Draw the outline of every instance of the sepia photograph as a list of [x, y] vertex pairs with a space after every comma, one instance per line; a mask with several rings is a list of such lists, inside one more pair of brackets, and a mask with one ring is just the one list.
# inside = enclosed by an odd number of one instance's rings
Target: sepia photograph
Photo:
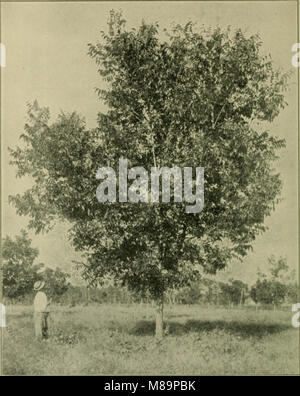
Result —
[[[299, 0], [273, 1], [225, 1], [1, 1], [1, 255], [0, 278], [0, 376], [103, 376], [103, 391], [124, 391], [199, 390], [199, 383], [186, 381], [189, 376], [300, 376], [299, 204], [299, 75], [300, 67]], [[182, 380], [154, 380], [159, 376], [179, 376]], [[129, 380], [132, 376], [151, 377], [148, 382]]]

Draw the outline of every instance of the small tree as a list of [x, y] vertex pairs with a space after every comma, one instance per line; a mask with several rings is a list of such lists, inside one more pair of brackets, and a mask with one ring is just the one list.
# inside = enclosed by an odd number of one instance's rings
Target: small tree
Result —
[[201, 302], [201, 301], [203, 297], [203, 293], [200, 287], [198, 282], [193, 282], [191, 285], [180, 290], [177, 297], [179, 301], [183, 304], [193, 304]]
[[283, 302], [285, 298], [287, 290], [286, 286], [280, 282], [274, 280], [270, 280], [264, 279], [262, 280], [258, 279], [255, 285], [251, 287], [250, 294], [251, 297], [255, 303], [266, 304], [271, 304], [275, 307]]
[[276, 260], [275, 255], [270, 255], [272, 256], [268, 258], [268, 262], [270, 267], [270, 272], [272, 279], [284, 281], [288, 276], [289, 267], [287, 263], [287, 259], [284, 257], [280, 257]]
[[14, 298], [20, 298], [33, 291], [34, 282], [42, 277], [39, 273], [44, 264], [39, 263], [35, 263], [39, 253], [38, 249], [31, 247], [31, 240], [25, 230], [21, 230], [21, 233], [14, 239], [8, 236], [5, 237], [2, 242], [3, 275], [3, 291], [5, 297]]
[[240, 305], [244, 304], [246, 297], [248, 289], [248, 285], [243, 282], [239, 280], [234, 280], [232, 279], [228, 281], [230, 282], [225, 283], [221, 283], [220, 285], [224, 300], [232, 304], [237, 305], [241, 304]]
[[268, 259], [268, 270], [264, 272], [258, 270], [256, 284], [251, 289], [250, 297], [257, 303], [268, 304], [273, 304], [275, 309], [276, 305], [281, 304], [286, 298], [289, 302], [293, 302], [297, 300], [298, 287], [296, 279], [296, 270], [290, 270], [285, 257], [280, 257], [277, 260], [273, 254]]
[[295, 281], [286, 285], [286, 297], [288, 302], [293, 304], [297, 301], [299, 301], [299, 295], [300, 289], [299, 291], [299, 286]]
[[[12, 163], [18, 167], [18, 176], [31, 175], [35, 185], [25, 193], [10, 198], [20, 215], [30, 215], [30, 226], [38, 232], [47, 229], [55, 219], [66, 220], [71, 224], [70, 237], [76, 249], [85, 252], [87, 260], [86, 276], [96, 283], [105, 276], [112, 276], [136, 292], [148, 292], [157, 303], [156, 334], [159, 339], [163, 333], [163, 304], [165, 291], [184, 286], [197, 277], [200, 269], [212, 274], [224, 267], [234, 257], [243, 257], [251, 247], [257, 235], [266, 229], [264, 221], [270, 214], [277, 202], [281, 187], [279, 175], [272, 169], [277, 150], [285, 143], [256, 127], [257, 123], [273, 120], [284, 106], [283, 90], [286, 84], [286, 76], [275, 70], [271, 59], [260, 54], [261, 40], [257, 35], [246, 37], [241, 30], [197, 29], [191, 22], [184, 26], [177, 26], [167, 34], [166, 41], [160, 38], [158, 24], [143, 23], [136, 29], [127, 30], [125, 21], [119, 13], [111, 12], [108, 32], [102, 32], [101, 41], [89, 47], [89, 54], [95, 60], [106, 89], [97, 89], [100, 98], [107, 107], [107, 111], [98, 114], [98, 127], [88, 131], [83, 120], [76, 114], [67, 115], [62, 113], [57, 121], [49, 126], [49, 110], [40, 108], [37, 103], [29, 106], [29, 119], [22, 137], [27, 147], [12, 150]], [[150, 173], [152, 167], [205, 167], [205, 209], [199, 213], [185, 213], [186, 202], [175, 202], [172, 191], [170, 203], [145, 203], [140, 196], [137, 203], [99, 203], [94, 196], [98, 185], [95, 175], [100, 166], [109, 166], [116, 170], [122, 157], [128, 159], [130, 166], [140, 165]], [[132, 187], [138, 196], [138, 181], [134, 180]]]

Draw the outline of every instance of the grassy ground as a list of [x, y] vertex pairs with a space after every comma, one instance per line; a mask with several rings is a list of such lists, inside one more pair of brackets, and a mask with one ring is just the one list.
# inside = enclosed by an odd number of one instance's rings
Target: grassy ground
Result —
[[145, 375], [232, 375], [299, 374], [298, 358], [299, 354], [298, 331], [291, 326], [291, 312], [271, 311], [227, 310], [223, 309], [180, 306], [166, 308], [166, 317], [168, 321], [167, 334], [161, 343], [157, 344], [153, 338], [154, 320], [152, 308], [139, 305], [132, 306], [100, 305], [81, 307], [54, 307], [51, 316], [51, 338], [47, 341], [35, 342], [31, 307], [14, 306], [7, 309], [7, 327], [4, 332], [4, 375], [11, 375]]

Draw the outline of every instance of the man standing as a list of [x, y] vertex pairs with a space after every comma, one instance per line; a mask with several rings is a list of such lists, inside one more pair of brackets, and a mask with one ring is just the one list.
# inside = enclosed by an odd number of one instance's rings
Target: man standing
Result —
[[37, 339], [44, 339], [48, 338], [48, 323], [49, 309], [48, 307], [51, 301], [48, 301], [46, 294], [42, 290], [45, 285], [45, 281], [37, 281], [34, 285], [34, 289], [37, 293], [34, 299], [34, 309], [35, 331], [35, 335]]

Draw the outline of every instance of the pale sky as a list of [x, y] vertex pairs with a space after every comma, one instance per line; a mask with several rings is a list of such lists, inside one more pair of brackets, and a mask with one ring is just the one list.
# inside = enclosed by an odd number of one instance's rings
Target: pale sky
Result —
[[[26, 103], [37, 99], [40, 105], [49, 107], [54, 119], [60, 110], [78, 112], [86, 118], [89, 127], [95, 126], [97, 111], [104, 109], [94, 92], [94, 87], [99, 86], [100, 81], [94, 61], [87, 56], [87, 44], [96, 42], [100, 38], [99, 31], [107, 29], [107, 21], [110, 9], [121, 9], [130, 27], [139, 25], [143, 18], [147, 22], [159, 22], [161, 28], [170, 27], [172, 22], [183, 24], [191, 20], [206, 25], [226, 27], [241, 28], [250, 34], [260, 33], [263, 43], [263, 52], [271, 54], [276, 65], [286, 70], [294, 71], [286, 98], [289, 105], [268, 128], [274, 134], [286, 139], [287, 147], [281, 151], [281, 159], [276, 165], [282, 176], [284, 185], [282, 195], [283, 200], [267, 221], [269, 229], [265, 234], [258, 237], [253, 250], [241, 264], [233, 264], [227, 272], [236, 278], [253, 282], [258, 267], [264, 268], [270, 255], [286, 256], [291, 268], [298, 268], [297, 203], [297, 71], [291, 64], [291, 47], [297, 40], [296, 11], [296, 1], [286, 2], [122, 2], [30, 3], [1, 3], [1, 41], [6, 45], [6, 67], [1, 69], [2, 85], [1, 89], [2, 168], [2, 203], [3, 219], [2, 229], [3, 235], [14, 235], [20, 232], [20, 228], [26, 228], [27, 219], [17, 216], [14, 208], [9, 206], [7, 202], [8, 195], [23, 192], [29, 181], [15, 178], [15, 170], [8, 165], [8, 146], [12, 147], [17, 144], [25, 122], [26, 114]], [[68, 268], [72, 259], [76, 257], [67, 240], [65, 225], [58, 225], [50, 234], [36, 236], [31, 233], [33, 245], [40, 249], [40, 261], [51, 267], [59, 266], [64, 269]]]

